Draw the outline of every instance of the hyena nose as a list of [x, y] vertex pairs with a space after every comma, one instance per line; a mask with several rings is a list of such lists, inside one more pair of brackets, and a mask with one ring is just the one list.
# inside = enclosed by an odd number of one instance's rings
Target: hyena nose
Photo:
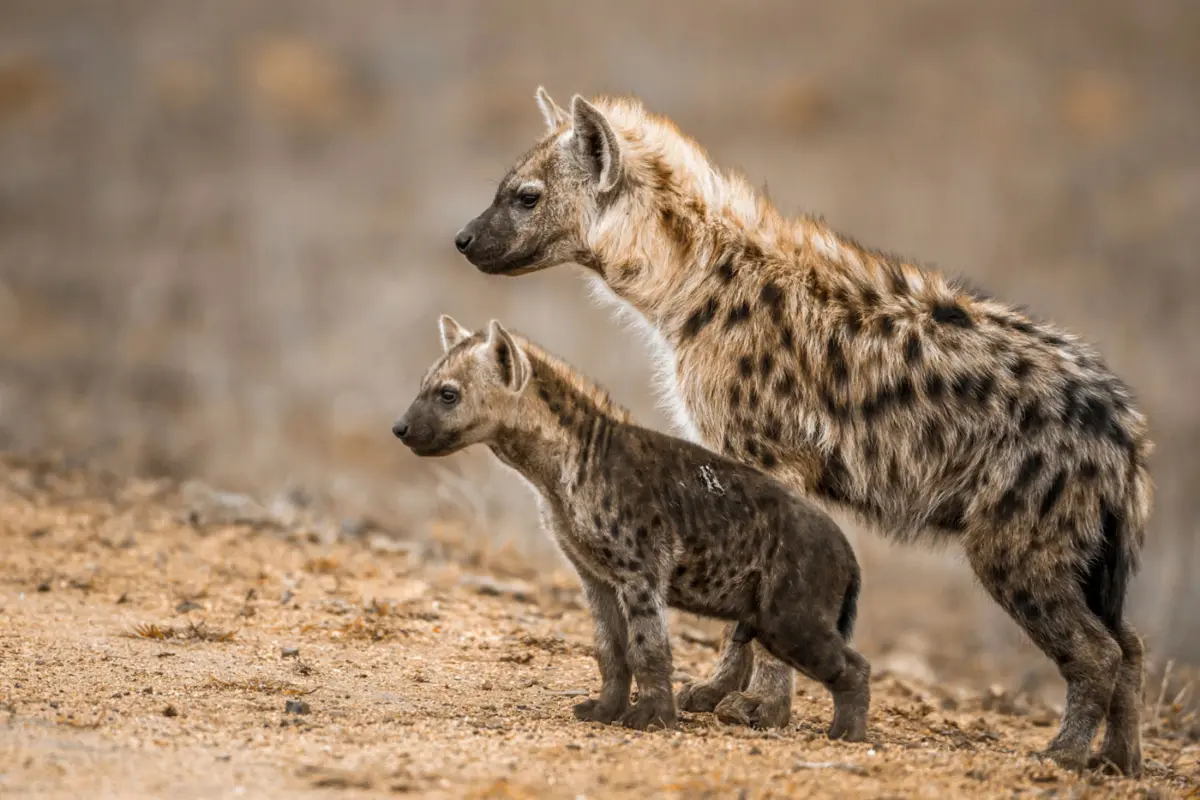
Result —
[[400, 420], [393, 424], [392, 431], [395, 437], [402, 440], [407, 436], [409, 429], [408, 423], [404, 420]]
[[474, 235], [463, 228], [455, 237], [455, 244], [458, 251], [465, 254], [474, 240]]

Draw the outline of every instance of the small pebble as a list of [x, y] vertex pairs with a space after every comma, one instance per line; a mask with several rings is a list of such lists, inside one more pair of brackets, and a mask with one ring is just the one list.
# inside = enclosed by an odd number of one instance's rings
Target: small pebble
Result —
[[179, 712], [177, 710], [173, 705], [169, 705], [164, 708], [162, 713], [164, 717], [172, 718], [177, 717]]
[[285, 706], [285, 713], [298, 714], [310, 714], [311, 708], [307, 702], [300, 700], [287, 700]]
[[282, 658], [298, 658], [300, 652], [299, 648], [291, 647], [286, 647], [282, 649]]
[[42, 582], [37, 585], [36, 591], [43, 593], [51, 591], [51, 587], [49, 582]]

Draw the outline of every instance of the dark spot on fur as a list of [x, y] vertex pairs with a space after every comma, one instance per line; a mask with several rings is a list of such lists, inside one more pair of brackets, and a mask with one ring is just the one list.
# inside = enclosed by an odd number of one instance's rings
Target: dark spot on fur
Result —
[[760, 462], [764, 468], [771, 469], [777, 465], [777, 459], [775, 455], [764, 448], [760, 456]]
[[680, 564], [675, 567], [674, 572], [674, 577], [678, 579], [685, 575], [687, 571], [687, 566]]
[[1037, 328], [1031, 323], [1025, 320], [1013, 320], [1008, 323], [1015, 330], [1025, 334], [1032, 335], [1037, 333]]
[[1026, 491], [1043, 469], [1045, 462], [1043, 454], [1039, 451], [1035, 451], [1024, 459], [1019, 469], [1014, 486], [1014, 489], [1021, 491]]
[[1019, 421], [1019, 427], [1022, 434], [1029, 435], [1035, 434], [1044, 428], [1048, 420], [1044, 414], [1038, 401], [1032, 401], [1022, 409]]
[[1019, 356], [1014, 363], [1012, 367], [1012, 374], [1015, 379], [1019, 381], [1023, 380], [1028, 376], [1032, 369], [1033, 365], [1031, 361], [1023, 356]]
[[602, 499], [602, 509], [607, 513], [611, 511], [613, 501], [611, 494], [605, 493]]
[[933, 509], [929, 520], [931, 524], [948, 531], [960, 533], [966, 530], [966, 509], [963, 499], [956, 497], [948, 497]]
[[539, 387], [538, 392], [539, 398], [545, 402], [549, 403], [551, 396], [547, 389], [543, 387]]
[[763, 429], [763, 433], [765, 437], [774, 442], [778, 442], [781, 438], [782, 428], [779, 418], [772, 414], [768, 414], [764, 420]]
[[849, 295], [847, 291], [844, 287], [838, 286], [832, 292], [833, 299], [840, 305], [845, 306], [849, 300]]
[[922, 355], [922, 345], [919, 336], [915, 333], [910, 333], [906, 341], [905, 350], [905, 359], [908, 364], [913, 365], [919, 361]]
[[731, 308], [728, 313], [725, 323], [726, 330], [739, 324], [744, 323], [749, 320], [751, 311], [748, 303], [744, 301], [743, 302]]
[[1083, 401], [1082, 408], [1079, 415], [1079, 424], [1085, 432], [1098, 436], [1104, 434], [1113, 423], [1113, 411], [1110, 405], [1100, 398], [1090, 397]]
[[775, 386], [775, 390], [777, 394], [786, 397], [791, 395], [796, 387], [796, 379], [791, 370], [784, 369]]
[[1053, 509], [1062, 495], [1066, 485], [1067, 475], [1064, 470], [1060, 470], [1055, 476], [1042, 501], [1039, 513], [1041, 518], [1045, 518]]
[[739, 384], [733, 383], [729, 389], [729, 402], [732, 408], [736, 409], [740, 406], [742, 397], [741, 396], [741, 388]]
[[615, 520], [611, 523], [610, 530], [610, 535], [614, 540], [618, 539], [620, 534], [618, 522]]
[[1083, 479], [1090, 480], [1095, 479], [1097, 476], [1099, 471], [1098, 466], [1095, 461], [1088, 459], [1081, 463], [1079, 474]]
[[597, 531], [601, 530], [605, 526], [602, 517], [598, 514], [593, 515], [593, 524]]
[[922, 442], [926, 450], [935, 455], [940, 455], [945, 450], [942, 434], [937, 425], [932, 422], [927, 422], [923, 433]]
[[732, 257], [728, 257], [721, 261], [717, 268], [717, 273], [723, 282], [727, 284], [733, 281], [735, 274], [735, 269]]
[[682, 330], [683, 338], [688, 339], [693, 338], [712, 322], [716, 315], [719, 308], [719, 303], [716, 297], [710, 297], [704, 306], [692, 313], [685, 322]]
[[850, 491], [850, 475], [840, 455], [835, 452], [827, 458], [822, 466], [822, 470], [814, 487], [814, 492], [835, 502], [845, 504], [849, 504], [851, 498]]
[[746, 454], [752, 458], [757, 459], [759, 454], [758, 445], [753, 439], [747, 438], [744, 443], [744, 450]]
[[827, 365], [834, 380], [840, 383], [846, 381], [849, 376], [849, 372], [843, 348], [835, 335], [827, 341], [827, 351], [826, 355]]
[[925, 385], [925, 392], [928, 397], [935, 400], [943, 396], [945, 389], [945, 382], [940, 374], [932, 373], [926, 376]]
[[1011, 488], [1004, 493], [996, 507], [996, 514], [1000, 521], [1005, 522], [1009, 521], [1018, 513], [1022, 505], [1019, 495]]
[[739, 358], [738, 365], [739, 372], [743, 378], [750, 378], [753, 374], [753, 362], [750, 356], [742, 356]]
[[760, 401], [759, 393], [757, 388], [751, 387], [748, 398], [748, 406], [751, 411], [757, 411]]
[[895, 331], [895, 322], [892, 316], [885, 314], [877, 317], [877, 322], [881, 335], [885, 338], [890, 338]]
[[774, 364], [774, 356], [769, 352], [764, 352], [761, 357], [760, 364], [760, 372], [763, 378], [767, 378], [770, 374]]
[[1034, 600], [1033, 596], [1027, 590], [1021, 589], [1013, 593], [1012, 600], [1014, 610], [1018, 616], [1027, 621], [1034, 621], [1040, 618], [1042, 613], [1041, 610]]
[[643, 632], [638, 632], [635, 637], [636, 644], [641, 645], [645, 644], [645, 636]]
[[862, 411], [865, 419], [869, 422], [893, 406], [903, 407], [911, 403], [914, 397], [914, 389], [909, 378], [903, 377], [894, 385], [884, 388], [872, 398], [868, 398], [863, 404]]
[[963, 328], [971, 328], [975, 325], [965, 309], [955, 301], [943, 301], [935, 304], [931, 311], [933, 319], [938, 323], [952, 325]]
[[995, 388], [996, 381], [994, 376], [990, 374], [986, 374], [978, 380], [975, 388], [974, 399], [981, 405], [986, 405]]
[[889, 265], [888, 274], [890, 288], [896, 295], [906, 295], [909, 290], [909, 285], [899, 265]]
[[872, 287], [865, 287], [861, 294], [862, 302], [865, 306], [870, 307], [877, 305], [881, 299], [879, 292]]
[[778, 285], [773, 282], [768, 282], [762, 288], [760, 292], [760, 300], [768, 309], [773, 319], [778, 320], [782, 314], [784, 298], [783, 290]]
[[986, 576], [991, 585], [998, 587], [1002, 587], [1007, 583], [1009, 574], [1008, 569], [1001, 565], [997, 564], [993, 564], [988, 567]]
[[863, 458], [868, 462], [873, 462], [877, 457], [879, 452], [877, 436], [873, 430], [867, 430], [863, 447]]
[[792, 352], [795, 346], [793, 332], [790, 326], [784, 326], [781, 328], [780, 337], [781, 344], [787, 351]]

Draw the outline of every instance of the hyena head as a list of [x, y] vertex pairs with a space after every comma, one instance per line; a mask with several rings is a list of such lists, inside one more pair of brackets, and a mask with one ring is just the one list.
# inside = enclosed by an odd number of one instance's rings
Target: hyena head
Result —
[[601, 212], [622, 189], [621, 143], [604, 113], [576, 94], [569, 112], [562, 110], [540, 86], [536, 96], [549, 132], [504, 176], [489, 207], [459, 231], [454, 241], [458, 250], [482, 272], [501, 275], [518, 275], [585, 258], [589, 229]]
[[491, 322], [486, 333], [472, 333], [444, 314], [439, 320], [444, 353], [423, 377], [417, 396], [403, 415], [393, 426], [393, 434], [419, 456], [446, 456], [473, 444], [493, 442], [502, 428], [519, 413], [519, 399], [529, 380], [531, 368], [527, 357], [508, 331], [496, 321]]

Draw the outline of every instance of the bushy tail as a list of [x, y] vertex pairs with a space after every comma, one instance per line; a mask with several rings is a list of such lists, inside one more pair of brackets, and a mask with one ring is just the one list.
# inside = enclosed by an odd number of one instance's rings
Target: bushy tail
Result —
[[1135, 569], [1134, 556], [1126, 542], [1129, 532], [1121, 515], [1107, 508], [1102, 512], [1101, 527], [1101, 538], [1098, 549], [1082, 577], [1081, 581], [1088, 607], [1104, 624], [1110, 631], [1117, 633], [1120, 629], [1124, 614], [1124, 604], [1129, 582]]
[[1153, 487], [1148, 474], [1143, 467], [1136, 466], [1131, 470], [1129, 499], [1124, 508], [1117, 509], [1107, 505], [1102, 507], [1099, 545], [1080, 579], [1087, 605], [1109, 630], [1118, 633], [1124, 617], [1124, 605], [1129, 585], [1137, 570], [1153, 495]]
[[858, 598], [861, 588], [861, 576], [859, 570], [856, 566], [846, 590], [837, 622], [837, 630], [846, 642], [849, 642], [852, 636], [857, 613], [857, 606]]

